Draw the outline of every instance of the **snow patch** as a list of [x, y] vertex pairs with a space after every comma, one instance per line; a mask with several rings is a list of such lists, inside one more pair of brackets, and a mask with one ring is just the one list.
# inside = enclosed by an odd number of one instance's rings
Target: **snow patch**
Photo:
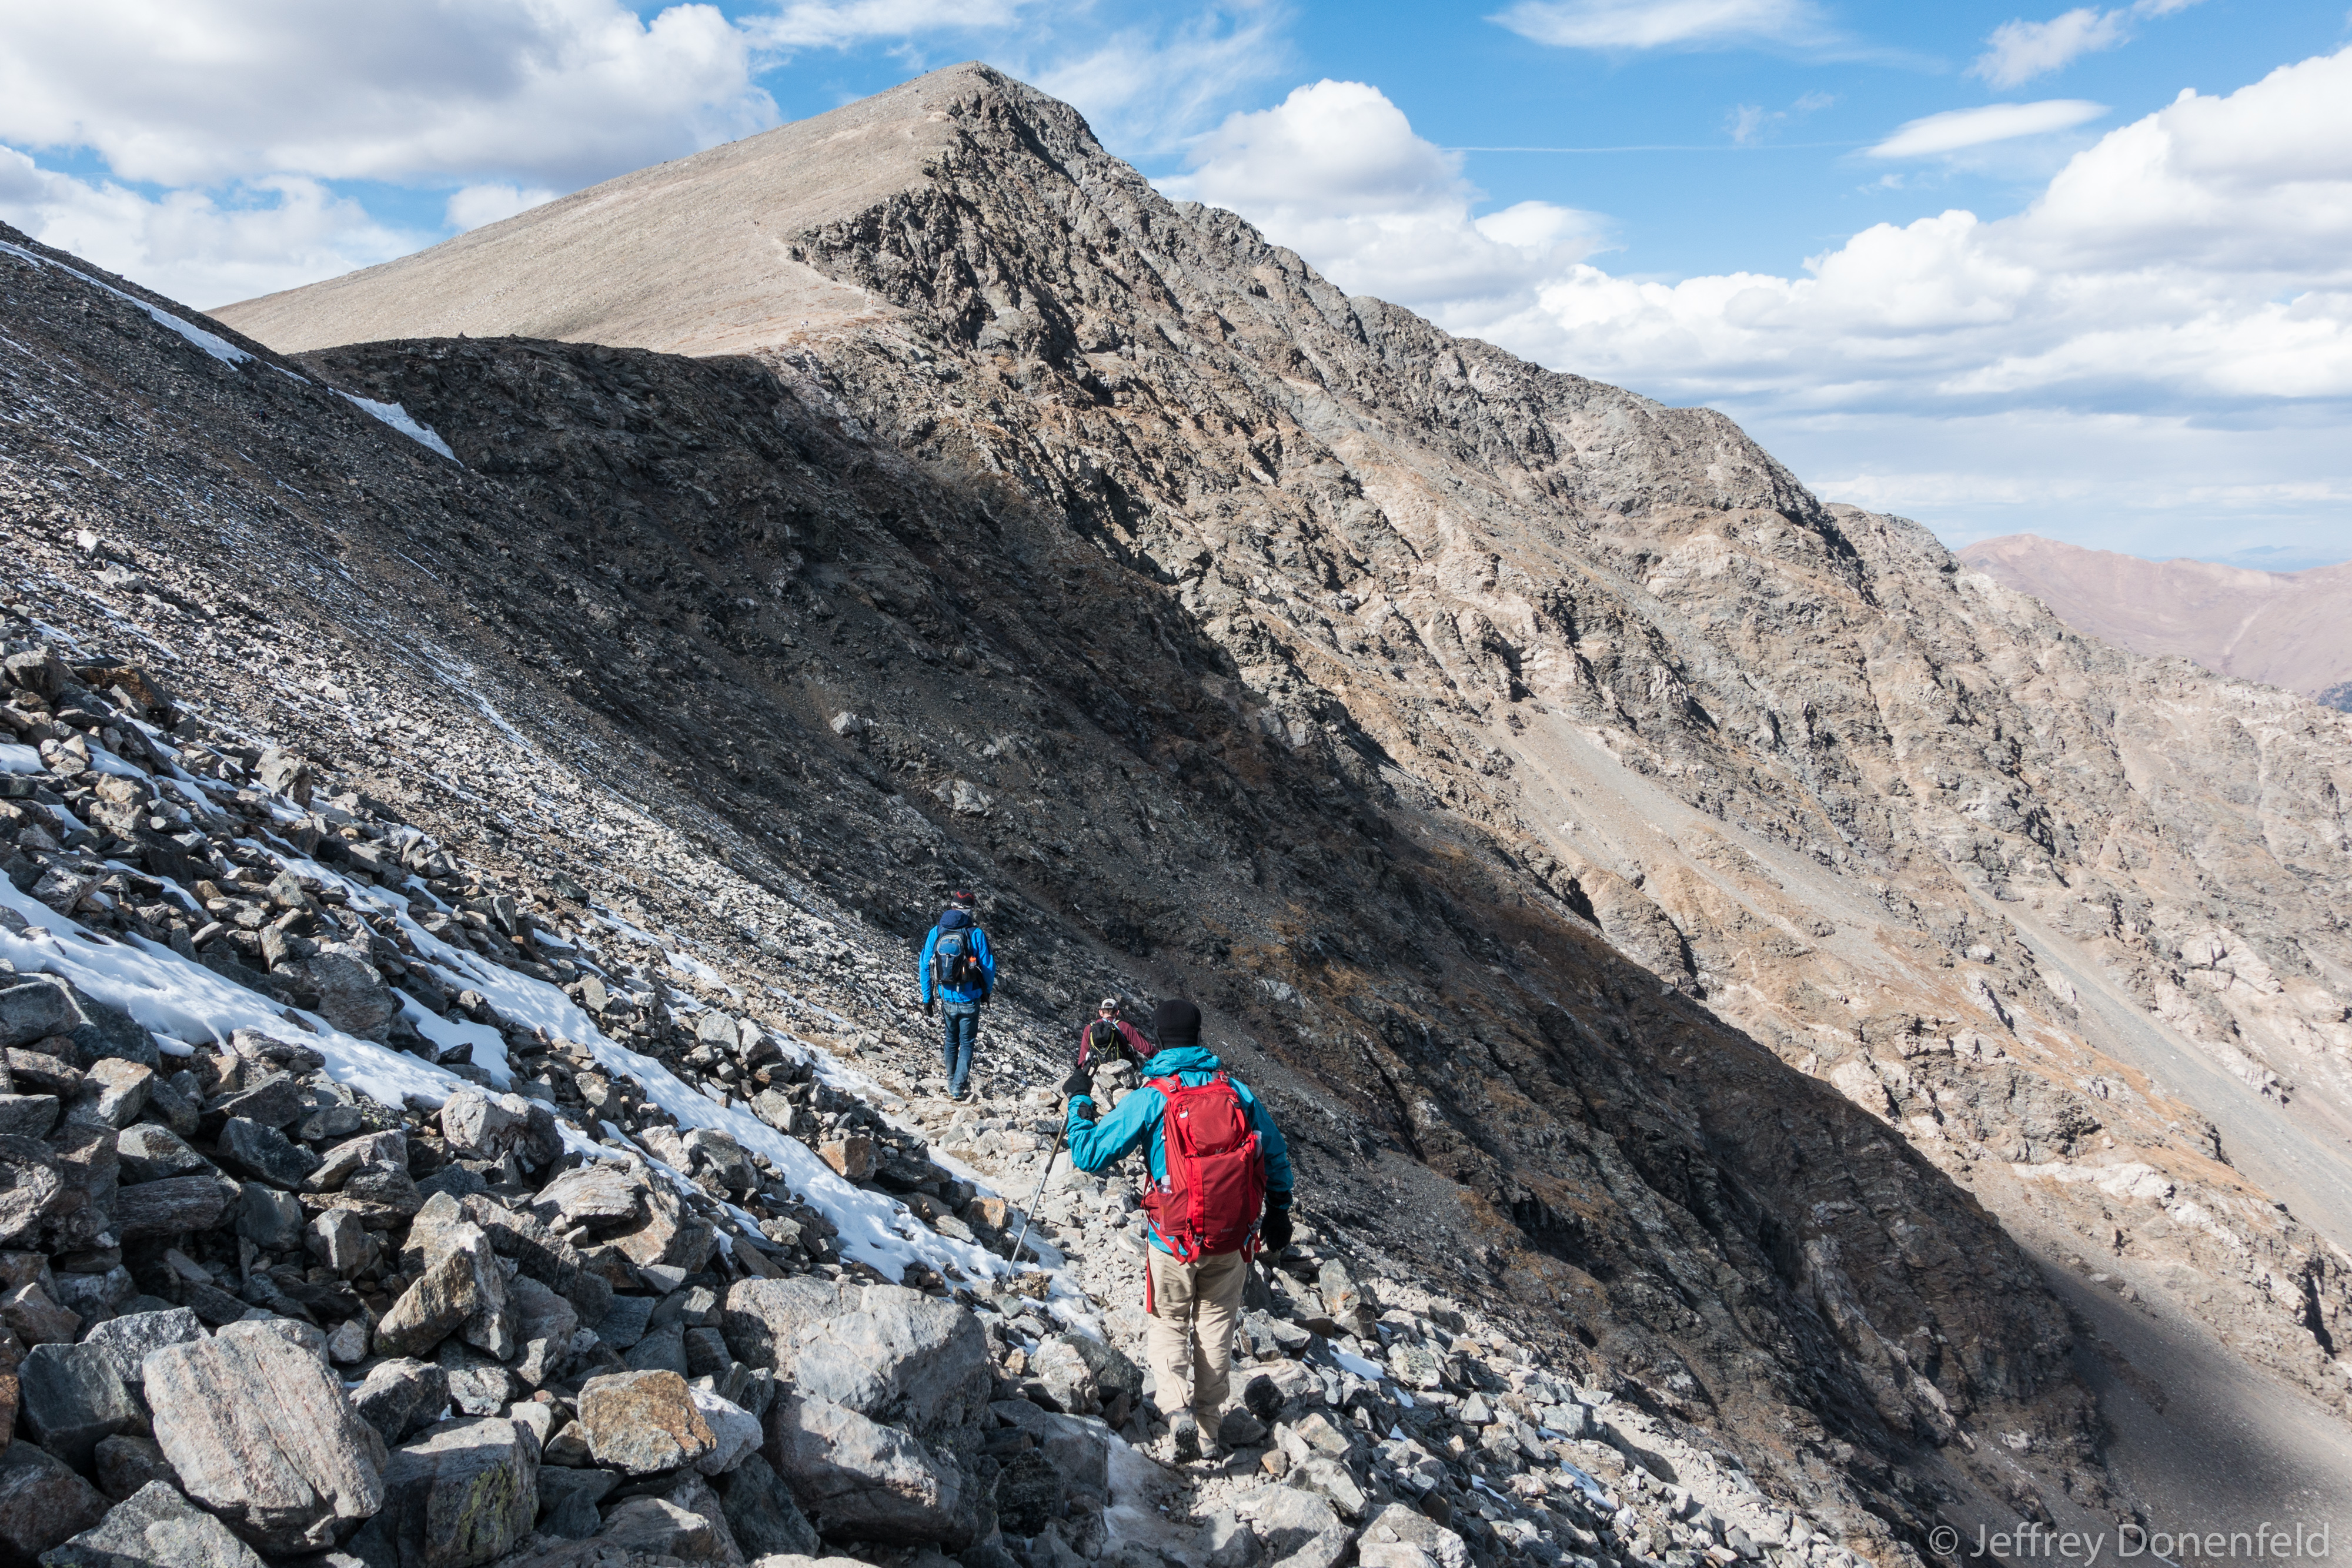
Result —
[[221, 361], [236, 366], [257, 358], [217, 335], [183, 319], [139, 298], [104, 283], [70, 267], [45, 258], [15, 245], [0, 241], [0, 249], [38, 267], [50, 267], [126, 301], [146, 313], [156, 324], [181, 336], [191, 344]]
[[335, 388], [341, 395], [378, 420], [452, 462], [458, 462], [453, 451], [433, 428], [415, 420], [398, 403], [374, 401]]
[[430, 1011], [407, 993], [394, 987], [394, 994], [401, 1001], [401, 1015], [416, 1031], [444, 1051], [462, 1044], [471, 1048], [469, 1060], [490, 1077], [493, 1086], [504, 1092], [512, 1089], [512, 1073], [502, 1032], [491, 1025], [454, 1022]]

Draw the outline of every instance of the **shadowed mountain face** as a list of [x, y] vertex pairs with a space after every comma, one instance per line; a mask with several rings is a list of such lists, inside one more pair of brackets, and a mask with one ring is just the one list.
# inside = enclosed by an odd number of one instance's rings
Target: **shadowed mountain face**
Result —
[[2150, 656], [2179, 655], [2224, 675], [2285, 687], [2342, 710], [2352, 710], [2352, 562], [2284, 574], [2181, 559], [2158, 563], [2115, 552], [2091, 550], [2028, 535], [1980, 541], [1959, 551], [1960, 559], [2011, 589], [2034, 596], [2080, 632]]
[[[1163, 202], [1067, 109], [982, 68], [959, 68], [824, 118], [598, 187], [402, 262], [221, 313], [318, 373], [428, 421], [467, 465], [446, 475], [416, 453], [336, 515], [375, 617], [401, 625], [403, 594], [450, 595], [518, 723], [600, 737], [583, 769], [654, 816], [692, 810], [762, 875], [806, 877], [904, 936], [946, 878], [985, 883], [1039, 1024], [1114, 980], [1200, 996], [1242, 1064], [1289, 1095], [1318, 1200], [1391, 1239], [1397, 1263], [1496, 1293], [1657, 1407], [1708, 1418], [1779, 1476], [1853, 1494], [1907, 1540], [1932, 1506], [1920, 1478], [2023, 1509], [2104, 1500], [2075, 1369], [2104, 1389], [2157, 1380], [2121, 1328], [2080, 1340], [2041, 1278], [2162, 1328], [2221, 1393], [2145, 1419], [2176, 1438], [2120, 1479], [2166, 1512], [2198, 1479], [2166, 1461], [2284, 1406], [2332, 1431], [2343, 1402], [2352, 937], [2342, 925], [2352, 722], [2300, 700], [2088, 643], [1899, 519], [1822, 506], [1727, 421], [1530, 366], [1329, 284], [1229, 214]], [[449, 571], [425, 591], [389, 549]]]

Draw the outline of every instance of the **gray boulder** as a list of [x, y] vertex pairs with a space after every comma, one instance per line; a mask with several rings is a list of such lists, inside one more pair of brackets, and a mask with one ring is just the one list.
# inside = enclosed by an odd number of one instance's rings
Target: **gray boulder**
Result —
[[599, 1469], [567, 1469], [543, 1464], [537, 1479], [541, 1509], [538, 1528], [542, 1534], [567, 1539], [584, 1539], [595, 1535], [604, 1521], [596, 1507], [623, 1479], [614, 1471]]
[[758, 1557], [778, 1552], [816, 1556], [824, 1553], [821, 1540], [798, 1506], [788, 1487], [762, 1454], [747, 1455], [738, 1468], [717, 1478], [713, 1483], [730, 1530], [738, 1544], [748, 1556]]
[[64, 983], [44, 975], [25, 977], [21, 982], [0, 988], [0, 1047], [25, 1046], [51, 1036], [69, 1036], [89, 1022]]
[[60, 1109], [60, 1102], [56, 1095], [0, 1093], [0, 1134], [16, 1135], [37, 1139], [47, 1135], [57, 1124]]
[[1374, 1513], [1365, 1525], [1360, 1542], [1360, 1551], [1391, 1542], [1417, 1548], [1440, 1568], [1471, 1568], [1470, 1551], [1461, 1536], [1416, 1509], [1402, 1503], [1390, 1503]]
[[223, 1183], [208, 1174], [163, 1178], [118, 1188], [112, 1206], [116, 1230], [121, 1239], [129, 1240], [209, 1229], [220, 1219], [227, 1205]]
[[262, 1568], [261, 1559], [217, 1519], [192, 1504], [167, 1482], [153, 1480], [110, 1511], [99, 1525], [45, 1552], [40, 1556], [41, 1568]]
[[449, 1402], [448, 1373], [437, 1365], [404, 1356], [381, 1362], [372, 1368], [359, 1388], [350, 1392], [349, 1399], [357, 1416], [377, 1432], [388, 1447], [404, 1442], [411, 1435], [434, 1422]]
[[740, 1552], [730, 1556], [719, 1526], [712, 1520], [667, 1498], [641, 1497], [625, 1500], [608, 1512], [595, 1540], [632, 1554], [631, 1563], [647, 1559], [703, 1563], [740, 1562]]
[[690, 1374], [685, 1346], [685, 1329], [674, 1322], [648, 1331], [626, 1353], [623, 1360], [631, 1370], [670, 1370], [683, 1376]]
[[31, 1349], [17, 1370], [21, 1418], [37, 1442], [78, 1470], [88, 1471], [100, 1439], [138, 1427], [144, 1415], [104, 1346], [46, 1343]]
[[855, 1310], [803, 1329], [793, 1352], [793, 1382], [804, 1396], [831, 1402], [923, 1436], [968, 1424], [984, 1406], [992, 1385], [986, 1337], [971, 1312], [904, 1287], [877, 1284], [865, 1290]]
[[513, 1211], [482, 1196], [468, 1196], [460, 1202], [460, 1213], [483, 1229], [498, 1256], [514, 1260], [521, 1274], [541, 1282], [572, 1302], [582, 1322], [593, 1323], [603, 1317], [613, 1301], [611, 1284], [591, 1269], [580, 1252], [532, 1213]]
[[1061, 1333], [1046, 1339], [1030, 1358], [1031, 1372], [1063, 1408], [1076, 1415], [1101, 1415], [1109, 1425], [1117, 1427], [1142, 1400], [1142, 1373], [1128, 1357], [1106, 1343], [1077, 1333]]
[[179, 1176], [208, 1175], [214, 1170], [209, 1161], [194, 1151], [182, 1137], [166, 1128], [152, 1124], [138, 1124], [123, 1131], [118, 1140], [118, 1156], [121, 1162], [121, 1179], [126, 1183], [141, 1183]]
[[31, 1137], [0, 1134], [0, 1246], [15, 1245], [38, 1228], [44, 1218], [62, 1205], [67, 1194], [66, 1176], [50, 1146]]
[[317, 1155], [289, 1139], [283, 1132], [247, 1118], [232, 1116], [224, 1125], [215, 1146], [221, 1164], [236, 1174], [285, 1189], [297, 1189], [320, 1163]]
[[725, 1299], [720, 1325], [727, 1343], [736, 1359], [749, 1365], [773, 1365], [781, 1374], [791, 1371], [790, 1353], [804, 1327], [831, 1320], [847, 1310], [856, 1290], [805, 1274], [785, 1279], [747, 1279], [731, 1285]]
[[249, 1336], [271, 1336], [317, 1359], [323, 1367], [331, 1362], [326, 1350], [327, 1335], [313, 1324], [289, 1318], [273, 1317], [254, 1317], [224, 1325], [215, 1332], [217, 1339], [235, 1339]]
[[978, 1524], [978, 1498], [960, 1470], [941, 1461], [916, 1438], [838, 1404], [812, 1396], [780, 1398], [770, 1413], [765, 1457], [827, 1538], [903, 1545], [935, 1544], [957, 1551], [971, 1543]]
[[506, 1283], [515, 1317], [515, 1333], [522, 1348], [522, 1356], [513, 1368], [515, 1375], [535, 1388], [561, 1371], [570, 1354], [571, 1342], [581, 1322], [575, 1307], [552, 1289], [524, 1273]]
[[398, 1014], [399, 1003], [368, 957], [366, 948], [357, 943], [321, 943], [319, 952], [290, 966], [298, 979], [319, 996], [317, 1011], [337, 1029], [360, 1038], [381, 1041], [387, 1037], [391, 1022]]
[[314, 1551], [332, 1545], [382, 1506], [385, 1445], [346, 1400], [339, 1383], [320, 1359], [269, 1335], [253, 1335], [164, 1346], [148, 1354], [142, 1377], [157, 1441], [193, 1499], [221, 1517], [248, 1542], [274, 1554]]
[[127, 1499], [152, 1481], [164, 1481], [177, 1490], [178, 1478], [152, 1439], [131, 1435], [117, 1435], [101, 1439], [95, 1449], [94, 1472], [100, 1490], [117, 1500]]
[[668, 1371], [635, 1371], [592, 1378], [581, 1386], [576, 1415], [595, 1461], [636, 1475], [647, 1475], [691, 1465], [719, 1449], [719, 1440], [684, 1378]]
[[488, 1241], [479, 1228], [460, 1220], [454, 1228], [441, 1257], [404, 1291], [375, 1329], [375, 1345], [380, 1354], [414, 1356], [430, 1350], [453, 1333], [461, 1333], [467, 1343], [500, 1356], [511, 1349], [505, 1278]]
[[0, 1562], [31, 1563], [46, 1551], [100, 1523], [110, 1508], [107, 1498], [61, 1460], [35, 1444], [18, 1441], [0, 1451]]
[[1332, 1532], [1345, 1533], [1335, 1508], [1323, 1497], [1287, 1485], [1264, 1488], [1252, 1495], [1256, 1507], [1255, 1527], [1265, 1546], [1267, 1557], [1278, 1561], [1293, 1554], [1316, 1538]]
[[268, 1250], [284, 1250], [298, 1243], [305, 1216], [299, 1200], [291, 1191], [278, 1191], [257, 1182], [244, 1185], [236, 1199], [235, 1225], [236, 1235]]
[[94, 1325], [82, 1343], [105, 1354], [124, 1383], [135, 1387], [142, 1379], [142, 1367], [146, 1355], [163, 1345], [188, 1343], [204, 1338], [206, 1333], [194, 1312], [184, 1307], [124, 1314]]
[[600, 1162], [562, 1172], [551, 1180], [532, 1201], [532, 1211], [543, 1221], [567, 1228], [585, 1225], [596, 1231], [633, 1227], [644, 1219], [646, 1185], [625, 1166], [611, 1162]]
[[381, 1558], [402, 1568], [470, 1568], [502, 1556], [533, 1528], [539, 1511], [539, 1446], [522, 1425], [503, 1417], [446, 1422], [432, 1427], [422, 1437], [394, 1451], [384, 1472], [384, 1506], [354, 1539], [352, 1546], [363, 1558]]

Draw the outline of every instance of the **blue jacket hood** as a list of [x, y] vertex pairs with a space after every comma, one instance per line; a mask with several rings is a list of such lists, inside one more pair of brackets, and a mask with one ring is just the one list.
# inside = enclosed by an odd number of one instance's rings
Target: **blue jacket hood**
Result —
[[1191, 1072], [1213, 1073], [1223, 1069], [1221, 1060], [1207, 1048], [1196, 1047], [1171, 1047], [1157, 1051], [1144, 1061], [1139, 1071], [1140, 1076], [1147, 1079]]

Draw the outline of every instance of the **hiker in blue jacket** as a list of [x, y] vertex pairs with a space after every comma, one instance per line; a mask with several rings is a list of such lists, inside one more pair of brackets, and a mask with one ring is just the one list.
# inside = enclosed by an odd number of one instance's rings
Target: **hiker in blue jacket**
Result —
[[[1285, 1140], [1266, 1109], [1200, 1041], [1201, 1013], [1193, 1002], [1173, 999], [1158, 1004], [1152, 1033], [1159, 1044], [1140, 1066], [1145, 1081], [1100, 1122], [1096, 1119], [1090, 1066], [1081, 1064], [1061, 1086], [1069, 1098], [1066, 1138], [1075, 1166], [1097, 1173], [1139, 1147], [1148, 1146], [1151, 1187], [1146, 1284], [1147, 1344], [1159, 1408], [1168, 1423], [1175, 1458], [1217, 1458], [1217, 1434], [1229, 1386], [1234, 1336], [1248, 1271], [1252, 1238], [1276, 1255], [1291, 1242], [1292, 1170]], [[1170, 1080], [1198, 1117], [1188, 1124], [1196, 1130], [1238, 1103], [1234, 1134], [1255, 1133], [1262, 1164], [1245, 1176], [1216, 1174], [1213, 1155], [1188, 1160], [1206, 1201], [1187, 1206], [1170, 1188], [1166, 1094], [1156, 1083]], [[1184, 1092], [1218, 1082], [1230, 1083], [1230, 1098], [1204, 1103]]]
[[959, 890], [950, 894], [950, 904], [926, 938], [919, 965], [921, 1005], [928, 1015], [937, 1007], [943, 1019], [942, 1051], [950, 1097], [960, 1102], [967, 1097], [981, 1009], [990, 1000], [997, 971], [985, 934], [972, 914], [976, 901], [973, 893]]

